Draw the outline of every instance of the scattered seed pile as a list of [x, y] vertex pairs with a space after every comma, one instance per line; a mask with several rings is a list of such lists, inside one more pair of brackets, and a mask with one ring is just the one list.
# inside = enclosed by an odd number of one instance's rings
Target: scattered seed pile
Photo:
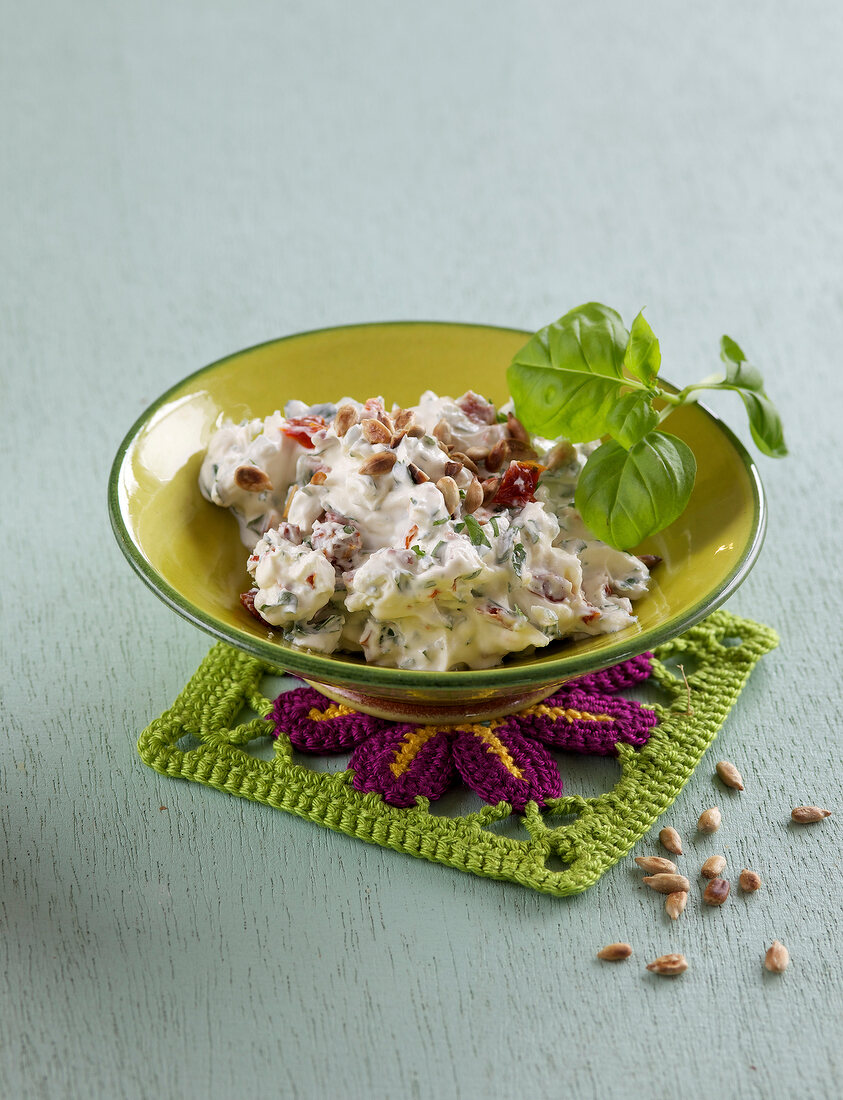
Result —
[[[634, 861], [646, 874], [642, 881], [656, 892], [666, 895], [665, 908], [671, 919], [677, 920], [686, 907], [690, 892], [690, 880], [682, 874], [674, 861], [660, 856], [637, 856]], [[728, 864], [724, 855], [717, 854], [706, 858], [698, 873], [707, 881], [701, 896], [704, 904], [720, 907], [728, 900], [731, 890], [731, 882], [722, 876]], [[688, 969], [688, 961], [682, 953], [668, 953], [647, 964], [647, 970], [660, 975], [675, 976]], [[764, 954], [763, 965], [771, 973], [781, 973], [788, 967], [790, 959], [788, 949], [776, 939]], [[807, 805], [791, 809], [791, 820], [798, 824], [816, 823], [831, 815], [831, 811], [817, 806]], [[744, 791], [744, 781], [734, 764], [721, 760], [716, 766], [716, 775], [728, 788]], [[696, 826], [701, 835], [713, 835], [722, 825], [721, 810], [715, 806], [701, 812]], [[621, 961], [630, 957], [634, 950], [628, 943], [615, 942], [597, 951], [597, 958], [606, 961]], [[660, 829], [659, 840], [664, 849], [674, 855], [683, 856], [683, 842], [677, 830], [669, 826]], [[738, 881], [741, 890], [746, 894], [753, 894], [762, 886], [762, 877], [755, 871], [745, 867], [740, 873]]]

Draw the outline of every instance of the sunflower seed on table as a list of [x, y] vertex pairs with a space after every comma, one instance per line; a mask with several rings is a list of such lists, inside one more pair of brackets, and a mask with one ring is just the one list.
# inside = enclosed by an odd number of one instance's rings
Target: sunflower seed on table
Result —
[[254, 492], [271, 491], [273, 487], [268, 475], [263, 471], [252, 465], [241, 465], [236, 468], [234, 475], [234, 481], [237, 487], [245, 491]]
[[644, 871], [651, 874], [662, 873], [668, 873], [675, 874], [678, 870], [677, 865], [672, 861], [662, 857], [650, 856], [652, 857], [640, 857], [635, 857], [635, 862]]
[[791, 817], [794, 822], [802, 824], [817, 822], [831, 815], [831, 811], [817, 806], [808, 805], [795, 807], [791, 812]]
[[744, 868], [739, 875], [739, 885], [743, 891], [749, 893], [757, 891], [762, 884], [762, 878], [757, 872]]
[[659, 957], [652, 962], [646, 965], [646, 969], [657, 974], [668, 976], [674, 976], [680, 974], [686, 970], [688, 966], [687, 960], [683, 954], [679, 953], [671, 953]]
[[672, 920], [677, 920], [678, 918], [685, 909], [689, 895], [687, 891], [676, 891], [667, 895], [665, 902], [665, 908], [668, 915]]
[[727, 786], [740, 791], [744, 791], [744, 785], [743, 780], [735, 765], [727, 761], [721, 761], [716, 764], [716, 772], [721, 781]]
[[642, 881], [655, 891], [666, 894], [681, 891], [687, 892], [690, 888], [689, 880], [680, 874], [659, 873], [649, 876], [644, 876]]
[[631, 956], [632, 952], [632, 948], [629, 944], [622, 942], [615, 942], [604, 947], [597, 952], [597, 958], [607, 961], [619, 961], [624, 960]]
[[710, 906], [720, 906], [724, 904], [728, 897], [730, 892], [730, 881], [717, 877], [710, 880], [703, 893], [703, 901]]
[[669, 827], [665, 827], [659, 831], [659, 841], [665, 849], [673, 854], [679, 855], [683, 855], [682, 842], [680, 836], [676, 829]]
[[391, 471], [395, 464], [397, 459], [395, 452], [391, 451], [381, 451], [373, 454], [363, 462], [359, 468], [359, 473], [365, 475], [376, 477], [381, 476]]
[[711, 834], [715, 832], [720, 828], [722, 820], [722, 816], [718, 807], [713, 807], [706, 810], [700, 815], [697, 825], [698, 831], [704, 834]]
[[788, 950], [780, 941], [775, 940], [767, 951], [764, 960], [764, 965], [767, 970], [774, 973], [781, 973], [788, 967], [790, 959]]
[[727, 864], [726, 858], [721, 855], [714, 855], [706, 859], [701, 868], [700, 874], [707, 879], [712, 879], [720, 877], [721, 873], [725, 868]]

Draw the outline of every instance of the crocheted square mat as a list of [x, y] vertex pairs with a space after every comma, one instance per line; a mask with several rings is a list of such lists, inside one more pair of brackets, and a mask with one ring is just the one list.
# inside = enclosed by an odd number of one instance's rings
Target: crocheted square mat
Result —
[[[214, 646], [171, 708], [141, 733], [137, 748], [144, 763], [166, 775], [191, 780], [283, 810], [360, 839], [478, 875], [515, 882], [558, 897], [582, 892], [621, 859], [674, 801], [717, 734], [758, 660], [778, 644], [772, 629], [721, 611], [651, 653], [567, 684], [545, 702], [514, 715], [484, 724], [449, 727], [398, 725], [355, 712], [303, 687], [280, 694], [275, 702], [261, 693], [264, 679], [280, 671], [221, 643]], [[612, 790], [593, 799], [563, 794], [559, 770], [548, 749], [617, 756], [622, 775]], [[453, 818], [430, 812], [431, 803], [454, 783], [464, 783], [488, 803], [482, 809]], [[346, 771], [317, 772], [296, 761], [294, 753], [339, 753], [353, 750]], [[617, 692], [647, 681], [656, 686], [665, 702], [642, 703], [620, 697]], [[490, 827], [514, 814], [520, 818], [530, 839], [517, 840]], [[249, 748], [273, 746], [272, 759], [259, 758]], [[688, 662], [687, 683], [673, 669]], [[239, 721], [247, 707], [257, 716]]]

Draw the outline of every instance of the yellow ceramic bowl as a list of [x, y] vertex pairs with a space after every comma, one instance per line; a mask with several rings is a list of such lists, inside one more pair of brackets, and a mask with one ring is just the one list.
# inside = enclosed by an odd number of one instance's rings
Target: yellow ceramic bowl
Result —
[[518, 330], [460, 324], [400, 322], [349, 326], [304, 333], [262, 344], [211, 364], [182, 381], [158, 399], [131, 428], [115, 458], [109, 485], [109, 511], [118, 543], [141, 578], [175, 610], [209, 633], [280, 668], [302, 676], [332, 698], [389, 717], [442, 722], [507, 713], [545, 697], [564, 681], [646, 651], [688, 628], [726, 600], [746, 576], [761, 548], [765, 524], [764, 494], [755, 466], [743, 446], [723, 423], [699, 405], [685, 406], [670, 417], [669, 429], [690, 444], [698, 460], [697, 482], [686, 513], [670, 527], [638, 549], [665, 559], [654, 573], [650, 593], [635, 604], [638, 623], [618, 633], [553, 644], [529, 656], [515, 657], [496, 669], [440, 673], [375, 667], [352, 655], [322, 656], [282, 645], [239, 604], [239, 594], [250, 586], [235, 518], [202, 499], [196, 484], [204, 448], [220, 417], [265, 417], [295, 397], [311, 403], [382, 394], [388, 403], [413, 404], [427, 387], [452, 396], [474, 387], [499, 403], [506, 399], [505, 368], [530, 335]]

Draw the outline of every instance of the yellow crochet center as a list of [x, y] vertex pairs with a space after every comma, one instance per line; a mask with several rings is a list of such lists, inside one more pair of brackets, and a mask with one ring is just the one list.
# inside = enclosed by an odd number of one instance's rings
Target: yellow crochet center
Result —
[[400, 777], [410, 766], [423, 745], [438, 733], [445, 731], [451, 727], [439, 726], [424, 726], [414, 728], [404, 736], [402, 746], [395, 759], [390, 765], [390, 769], [396, 778]]
[[570, 708], [551, 707], [541, 703], [525, 709], [521, 713], [526, 716], [545, 716], [555, 719], [564, 718], [570, 725], [576, 720], [587, 720], [608, 723], [615, 721], [613, 716], [605, 714], [595, 714]]
[[349, 715], [357, 713], [354, 709], [344, 704], [331, 703], [326, 709], [322, 710], [315, 707], [308, 712], [308, 718], [314, 721], [321, 721]]
[[493, 733], [491, 729], [481, 725], [460, 727], [470, 731], [488, 746], [488, 752], [497, 756], [505, 767], [514, 777], [519, 779], [523, 778], [523, 774], [516, 764], [504, 743]]

